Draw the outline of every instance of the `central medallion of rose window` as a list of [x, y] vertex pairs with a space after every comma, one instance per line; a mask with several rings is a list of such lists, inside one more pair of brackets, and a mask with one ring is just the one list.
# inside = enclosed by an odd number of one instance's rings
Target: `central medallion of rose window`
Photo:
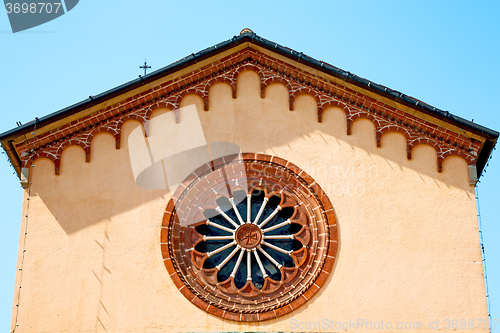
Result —
[[262, 240], [262, 232], [259, 226], [249, 223], [238, 227], [235, 233], [235, 238], [239, 248], [243, 249], [251, 250], [261, 246], [260, 245]]

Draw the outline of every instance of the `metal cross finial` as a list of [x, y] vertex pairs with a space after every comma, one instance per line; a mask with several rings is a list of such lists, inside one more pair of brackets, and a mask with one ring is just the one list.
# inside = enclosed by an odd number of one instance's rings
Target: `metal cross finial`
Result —
[[146, 75], [147, 68], [148, 69], [152, 68], [150, 67], [152, 66], [148, 66], [146, 60], [146, 58], [143, 66], [139, 66], [139, 68], [144, 69], [144, 75]]

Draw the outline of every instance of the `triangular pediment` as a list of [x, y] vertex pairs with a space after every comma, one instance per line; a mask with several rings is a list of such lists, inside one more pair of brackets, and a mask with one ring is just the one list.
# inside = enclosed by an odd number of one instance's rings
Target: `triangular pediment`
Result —
[[266, 88], [273, 83], [283, 84], [288, 90], [290, 111], [294, 110], [294, 102], [299, 95], [308, 94], [316, 100], [317, 116], [309, 121], [321, 122], [329, 108], [338, 107], [345, 111], [347, 119], [347, 134], [351, 135], [351, 125], [357, 118], [368, 118], [374, 123], [377, 146], [381, 146], [381, 136], [388, 132], [399, 132], [406, 137], [407, 158], [411, 159], [412, 150], [416, 145], [424, 143], [436, 148], [438, 171], [442, 170], [442, 162], [447, 156], [454, 155], [463, 157], [469, 165], [477, 165], [480, 173], [483, 168], [498, 137], [498, 133], [432, 107], [406, 95], [379, 85], [264, 39], [248, 31], [230, 40], [191, 55], [157, 71], [96, 96], [91, 96], [86, 100], [1, 135], [0, 139], [20, 177], [24, 168], [28, 168], [30, 163], [38, 157], [48, 158], [54, 162], [56, 175], [59, 171], [62, 151], [69, 145], [79, 145], [86, 151], [86, 161], [90, 163], [92, 138], [98, 133], [105, 132], [111, 133], [116, 141], [116, 148], [120, 149], [122, 123], [134, 118], [146, 126], [154, 109], [165, 108], [176, 111], [184, 97], [191, 94], [198, 95], [203, 101], [204, 110], [210, 112], [210, 88], [217, 83], [227, 83], [232, 89], [232, 98], [238, 99], [238, 75], [244, 71], [254, 71], [260, 76], [260, 98], [266, 98]]

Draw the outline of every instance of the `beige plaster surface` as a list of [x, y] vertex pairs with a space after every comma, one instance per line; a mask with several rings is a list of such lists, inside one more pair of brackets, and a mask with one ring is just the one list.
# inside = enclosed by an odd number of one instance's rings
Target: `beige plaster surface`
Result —
[[[431, 146], [421, 145], [413, 149], [412, 160], [407, 160], [404, 135], [389, 132], [382, 137], [381, 148], [376, 147], [374, 125], [367, 118], [354, 121], [351, 135], [347, 136], [345, 113], [337, 107], [325, 111], [322, 124], [316, 121], [316, 104], [311, 96], [301, 95], [296, 99], [293, 112], [288, 110], [288, 93], [283, 85], [276, 83], [267, 88], [265, 98], [261, 100], [258, 74], [244, 71], [238, 78], [238, 99], [233, 99], [230, 86], [221, 82], [210, 89], [210, 111], [204, 113], [201, 98], [192, 95], [186, 96], [180, 105], [196, 104], [207, 142], [225, 141], [237, 143], [245, 152], [260, 152], [279, 156], [292, 162], [310, 174], [326, 192], [333, 204], [339, 227], [339, 247], [336, 263], [327, 282], [311, 300], [294, 312], [274, 320], [258, 323], [237, 323], [209, 315], [188, 301], [175, 287], [162, 262], [159, 237], [161, 221], [169, 196], [168, 191], [142, 189], [135, 185], [128, 156], [127, 136], [140, 123], [132, 120], [124, 124], [121, 149], [116, 150], [113, 136], [105, 133], [97, 135], [92, 143], [91, 162], [86, 164], [84, 150], [72, 145], [63, 152], [59, 176], [54, 176], [54, 164], [46, 159], [35, 160], [29, 210], [25, 201], [21, 230], [20, 255], [25, 247], [24, 260], [19, 261], [12, 325], [17, 324], [16, 332], [70, 332], [291, 331], [388, 332], [388, 329], [375, 330], [374, 324], [422, 323], [421, 329], [403, 330], [410, 332], [427, 332], [430, 324], [438, 321], [439, 328], [444, 329], [447, 320], [487, 319], [487, 311], [473, 188], [468, 185], [467, 163], [457, 156], [445, 159], [442, 173], [437, 172], [436, 152]], [[346, 323], [364, 320], [366, 325], [335, 329], [335, 323]], [[18, 291], [21, 290], [18, 313], [16, 308]], [[487, 332], [484, 328], [463, 330]], [[322, 324], [322, 329], [313, 326], [316, 321]], [[372, 322], [372, 330], [365, 322]]]

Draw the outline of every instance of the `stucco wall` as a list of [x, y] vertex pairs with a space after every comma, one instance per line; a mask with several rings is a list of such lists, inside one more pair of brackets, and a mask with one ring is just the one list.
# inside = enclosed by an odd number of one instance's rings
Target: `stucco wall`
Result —
[[[92, 143], [91, 162], [85, 164], [85, 152], [79, 147], [71, 146], [63, 152], [59, 177], [55, 176], [53, 162], [39, 158], [34, 166], [29, 212], [25, 201], [20, 246], [20, 251], [26, 250], [21, 273], [17, 276], [16, 290], [21, 289], [16, 332], [147, 332], [204, 331], [307, 331], [307, 323], [321, 322], [326, 331], [346, 331], [328, 325], [365, 320], [363, 327], [345, 327], [349, 331], [373, 331], [365, 322], [390, 324], [421, 322], [424, 329], [437, 322], [444, 329], [447, 320], [487, 319], [487, 312], [473, 188], [468, 185], [467, 163], [457, 156], [445, 159], [442, 173], [437, 172], [436, 152], [431, 146], [419, 145], [412, 151], [412, 160], [406, 160], [405, 138], [399, 133], [389, 133], [382, 136], [381, 148], [376, 147], [374, 126], [369, 119], [359, 119], [354, 122], [351, 136], [347, 136], [345, 113], [337, 107], [325, 111], [322, 124], [317, 122], [316, 103], [312, 97], [303, 94], [296, 99], [293, 111], [289, 111], [287, 89], [280, 84], [271, 84], [262, 100], [258, 74], [248, 71], [239, 75], [237, 99], [233, 99], [230, 86], [221, 82], [210, 89], [210, 112], [204, 112], [201, 98], [191, 95], [184, 98], [180, 105], [196, 104], [207, 141], [235, 142], [246, 152], [261, 152], [285, 158], [309, 173], [325, 190], [333, 204], [339, 228], [339, 248], [335, 265], [327, 282], [313, 298], [293, 313], [274, 320], [258, 323], [235, 323], [207, 314], [189, 302], [174, 286], [162, 262], [159, 237], [162, 216], [169, 197], [168, 191], [142, 189], [135, 185], [128, 156], [127, 135], [141, 123], [133, 121], [125, 122], [121, 149], [116, 151], [114, 137], [105, 133], [97, 135]], [[16, 291], [13, 318], [16, 314], [17, 295]], [[167, 110], [157, 110], [155, 116]]]

